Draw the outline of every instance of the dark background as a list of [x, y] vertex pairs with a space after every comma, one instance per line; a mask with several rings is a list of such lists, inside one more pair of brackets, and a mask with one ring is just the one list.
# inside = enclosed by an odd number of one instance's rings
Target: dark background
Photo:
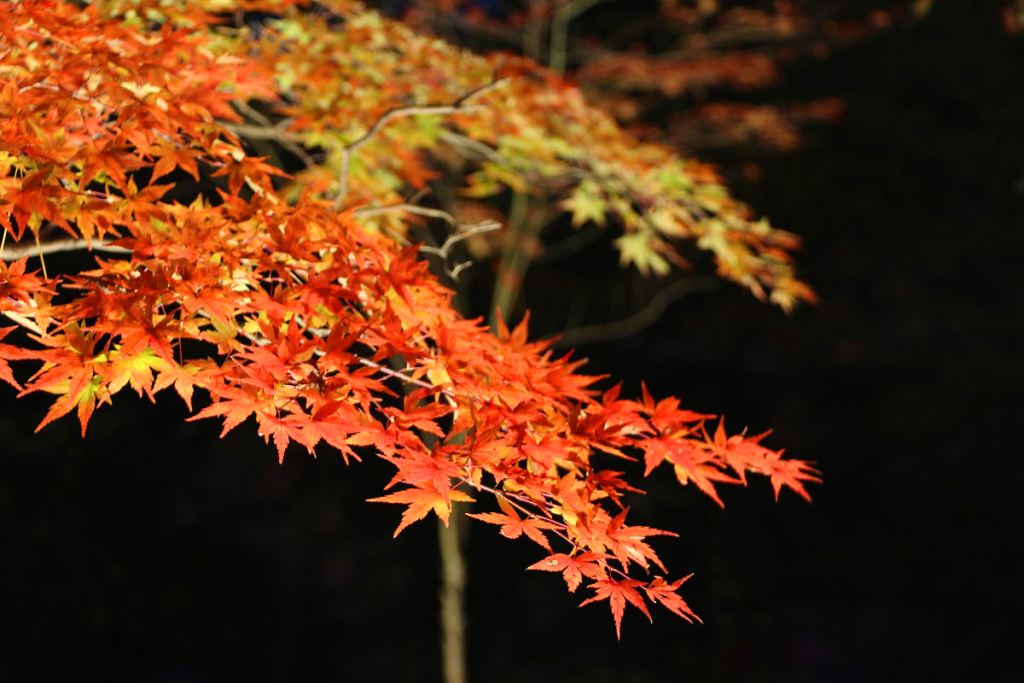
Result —
[[[732, 286], [679, 300], [652, 328], [617, 341], [584, 346], [591, 373], [612, 373], [633, 393], [643, 378], [657, 395], [678, 394], [687, 408], [727, 415], [731, 428], [776, 429], [769, 444], [818, 463], [825, 477], [810, 506], [786, 491], [777, 505], [765, 480], [724, 492], [725, 510], [662, 475], [645, 482], [649, 495], [634, 502], [633, 520], [681, 532], [656, 547], [674, 574], [696, 573], [683, 593], [705, 624], [691, 626], [660, 610], [652, 626], [635, 610], [627, 614], [619, 643], [605, 606], [579, 609], [558, 578], [522, 570], [540, 557], [528, 543], [507, 542], [482, 524], [470, 527], [469, 664], [475, 681], [971, 681], [986, 667], [988, 681], [1011, 681], [1011, 625], [1020, 617], [1020, 522], [1021, 450], [1010, 437], [1021, 410], [1022, 229], [1024, 225], [1024, 39], [1005, 34], [994, 3], [939, 2], [926, 22], [787, 71], [783, 94], [797, 99], [841, 95], [847, 103], [844, 120], [792, 155], [714, 155], [741, 198], [806, 240], [800, 268], [823, 301], [788, 318]], [[250, 427], [220, 440], [216, 424], [185, 423], [186, 410], [170, 395], [157, 407], [127, 397], [96, 413], [85, 440], [70, 417], [33, 435], [47, 399], [15, 399], [9, 387], [0, 396], [0, 680], [23, 681], [61, 674], [79, 680], [184, 681], [437, 681], [439, 668], [437, 609], [438, 562], [433, 521], [417, 524], [392, 541], [398, 509], [362, 502], [380, 491], [392, 472], [373, 460], [347, 468], [331, 453], [314, 460], [296, 451], [281, 465]], [[757, 185], [732, 171], [749, 158], [764, 170]], [[526, 291], [530, 306], [543, 307], [543, 268]]]

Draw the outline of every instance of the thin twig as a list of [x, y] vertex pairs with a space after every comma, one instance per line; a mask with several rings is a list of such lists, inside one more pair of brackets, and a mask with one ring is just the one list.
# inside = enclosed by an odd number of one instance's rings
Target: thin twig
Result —
[[[363, 365], [376, 369], [386, 376], [400, 379], [408, 383], [429, 389], [439, 389], [434, 385], [407, 375], [400, 370], [394, 370], [376, 362], [363, 358], [358, 358], [358, 362]], [[442, 393], [448, 394], [442, 389]]]
[[465, 106], [468, 101], [502, 85], [510, 80], [508, 77], [494, 80], [467, 92], [450, 104], [442, 105], [418, 105], [397, 107], [387, 111], [378, 118], [364, 134], [344, 147], [341, 152], [341, 167], [339, 173], [339, 188], [335, 203], [335, 208], [340, 209], [348, 193], [348, 187], [352, 154], [366, 144], [389, 122], [394, 118], [417, 115], [439, 115], [459, 113], [477, 110], [479, 107]]
[[[316, 162], [299, 143], [303, 141], [303, 137], [288, 133], [279, 127], [274, 125], [267, 117], [241, 100], [235, 100], [235, 106], [260, 124], [262, 128], [250, 126], [233, 126], [226, 124], [224, 125], [243, 137], [276, 141], [297, 157], [309, 168], [316, 166]], [[247, 132], [259, 134], [246, 135]]]
[[365, 218], [397, 212], [404, 212], [426, 217], [437, 218], [444, 220], [454, 227], [458, 227], [458, 222], [456, 218], [448, 212], [441, 209], [434, 209], [426, 207], [422, 207], [408, 203], [395, 204], [378, 206], [369, 206], [356, 209], [352, 212], [353, 217], [360, 218]]
[[[456, 244], [474, 235], [499, 229], [501, 224], [492, 220], [486, 220], [473, 224], [461, 224], [457, 218], [447, 211], [406, 203], [381, 206], [374, 206], [357, 209], [352, 212], [353, 216], [362, 218], [382, 215], [394, 212], [404, 212], [444, 220], [455, 229], [440, 247], [420, 245], [419, 251], [441, 257], [443, 270], [453, 281], [457, 281], [461, 272], [473, 264], [468, 260], [453, 265], [449, 263], [452, 249]], [[405, 242], [404, 238], [398, 235], [393, 236], [400, 241]]]
[[450, 249], [457, 243], [477, 234], [493, 231], [500, 228], [501, 224], [492, 220], [485, 220], [478, 223], [470, 225], [466, 225], [460, 224], [458, 231], [451, 234], [440, 247], [421, 246], [419, 250], [439, 256], [446, 259], [450, 256]]
[[472, 225], [460, 225], [458, 230], [450, 235], [440, 247], [431, 247], [424, 245], [420, 245], [420, 251], [433, 254], [441, 258], [444, 271], [454, 282], [458, 282], [461, 272], [472, 265], [472, 261], [468, 259], [454, 265], [450, 265], [451, 250], [457, 243], [474, 235], [499, 229], [501, 225], [495, 221], [486, 220]]

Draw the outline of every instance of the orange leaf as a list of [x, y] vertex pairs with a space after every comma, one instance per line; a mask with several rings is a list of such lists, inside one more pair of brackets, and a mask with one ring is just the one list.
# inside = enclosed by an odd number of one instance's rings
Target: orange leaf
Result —
[[403, 490], [380, 497], [369, 499], [370, 502], [382, 502], [400, 504], [407, 504], [408, 508], [403, 512], [402, 519], [394, 534], [394, 538], [405, 528], [412, 523], [421, 519], [433, 510], [447, 527], [452, 507], [450, 501], [471, 502], [473, 499], [461, 491], [451, 490], [446, 496], [432, 486], [424, 485]]
[[626, 603], [628, 602], [638, 608], [651, 620], [651, 616], [641, 595], [636, 591], [635, 587], [645, 585], [641, 582], [631, 579], [615, 580], [608, 579], [598, 581], [591, 586], [597, 592], [594, 596], [581, 603], [581, 607], [593, 602], [608, 599], [616, 627], [617, 638], [621, 638], [621, 623]]

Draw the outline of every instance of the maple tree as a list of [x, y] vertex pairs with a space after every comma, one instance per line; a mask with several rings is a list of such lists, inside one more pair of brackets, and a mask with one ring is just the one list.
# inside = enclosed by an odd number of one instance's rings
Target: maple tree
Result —
[[[0, 312], [16, 325], [0, 329], [0, 379], [24, 394], [46, 392], [56, 397], [38, 427], [75, 412], [84, 434], [94, 410], [127, 388], [147, 398], [172, 388], [191, 410], [198, 388], [210, 399], [191, 419], [220, 418], [225, 433], [251, 418], [282, 461], [289, 446], [336, 448], [347, 462], [373, 452], [396, 467], [387, 493], [371, 500], [405, 506], [395, 535], [432, 512], [447, 524], [454, 502], [494, 497], [498, 511], [471, 514], [511, 538], [526, 536], [548, 554], [529, 569], [561, 573], [571, 593], [585, 584], [595, 592], [585, 603], [608, 600], [618, 634], [627, 602], [649, 617], [648, 602], [688, 619], [697, 618], [677, 592], [685, 579], [637, 578], [664, 566], [647, 539], [671, 532], [627, 523], [627, 494], [638, 491], [610, 463], [643, 457], [646, 475], [664, 465], [722, 505], [717, 484], [745, 484], [748, 472], [768, 476], [777, 497], [784, 486], [809, 499], [804, 483], [818, 480], [812, 465], [761, 445], [764, 435], [726, 434], [723, 419], [682, 409], [676, 398], [623, 398], [618, 385], [601, 393], [575, 360], [528, 338], [526, 320], [511, 330], [497, 317], [494, 332], [454, 312], [451, 291], [433, 275], [408, 237], [412, 221], [436, 217], [452, 224], [451, 240], [433, 250], [453, 277], [451, 244], [497, 227], [488, 221], [468, 226], [449, 214], [407, 200], [454, 152], [465, 156], [465, 192], [476, 197], [512, 190], [558, 193], [574, 221], [616, 221], [623, 264], [660, 273], [683, 261], [678, 249], [688, 241], [713, 254], [720, 274], [786, 309], [814, 295], [792, 272], [793, 236], [775, 229], [727, 194], [713, 174], [657, 145], [639, 144], [565, 81], [519, 56], [476, 56], [350, 2], [106, 0], [84, 6], [53, 0], [0, 3]], [[96, 263], [78, 273], [48, 273], [44, 254], [66, 249], [92, 249]], [[39, 365], [23, 380], [10, 363]]]

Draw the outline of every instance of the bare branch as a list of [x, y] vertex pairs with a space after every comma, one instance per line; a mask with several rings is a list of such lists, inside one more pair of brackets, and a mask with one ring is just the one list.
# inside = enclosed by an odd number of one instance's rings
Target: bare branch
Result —
[[574, 231], [570, 237], [550, 245], [545, 245], [542, 252], [533, 258], [534, 264], [544, 264], [551, 263], [572, 255], [592, 245], [607, 232], [592, 222]]
[[456, 218], [448, 212], [440, 209], [434, 209], [423, 207], [408, 203], [397, 204], [378, 206], [369, 206], [357, 209], [352, 212], [353, 216], [359, 218], [365, 218], [397, 212], [402, 212], [409, 213], [426, 217], [437, 218], [444, 220], [454, 227], [458, 227], [459, 224]]
[[218, 120], [218, 125], [242, 137], [253, 140], [286, 141], [294, 143], [299, 143], [304, 142], [305, 136], [279, 129], [275, 126], [267, 126], [251, 124], [239, 124]]
[[[451, 250], [457, 243], [474, 235], [499, 229], [501, 224], [491, 219], [472, 224], [460, 223], [456, 217], [444, 210], [418, 206], [410, 203], [392, 204], [393, 205], [363, 207], [352, 212], [353, 216], [359, 218], [371, 217], [396, 212], [403, 212], [443, 220], [455, 229], [440, 247], [421, 245], [419, 251], [440, 257], [444, 271], [454, 281], [458, 281], [458, 277], [461, 272], [472, 265], [472, 261], [466, 261], [450, 266]], [[405, 241], [401, 236], [393, 235], [401, 241]]]
[[459, 224], [457, 231], [451, 234], [440, 247], [432, 247], [425, 245], [420, 245], [420, 251], [435, 255], [442, 259], [442, 265], [446, 274], [454, 281], [458, 281], [461, 272], [473, 264], [469, 260], [450, 266], [451, 250], [457, 243], [474, 235], [499, 229], [502, 225], [495, 221], [486, 220], [472, 225]]
[[451, 131], [445, 131], [440, 135], [440, 139], [455, 147], [474, 152], [482, 158], [495, 163], [508, 166], [510, 162], [499, 154], [491, 147], [473, 139]]
[[363, 135], [347, 145], [342, 150], [341, 168], [339, 172], [339, 190], [335, 202], [335, 208], [340, 209], [347, 195], [352, 154], [372, 139], [389, 122], [394, 118], [417, 115], [437, 115], [461, 113], [478, 109], [478, 107], [466, 106], [468, 101], [502, 85], [510, 80], [508, 77], [495, 80], [471, 90], [447, 105], [420, 105], [396, 107], [387, 111], [379, 117]]
[[473, 224], [460, 224], [457, 232], [450, 235], [436, 253], [447, 256], [450, 249], [457, 243], [468, 238], [473, 235], [500, 229], [501, 224], [492, 220], [486, 220]]
[[714, 291], [718, 286], [717, 278], [685, 278], [677, 281], [659, 291], [642, 310], [624, 319], [610, 323], [587, 326], [568, 330], [560, 335], [552, 347], [560, 348], [589, 343], [619, 339], [638, 332], [654, 324], [662, 315], [671, 303], [690, 294]]
[[258, 122], [260, 126], [244, 125], [238, 125], [222, 122], [223, 126], [244, 138], [266, 140], [277, 142], [297, 157], [309, 168], [314, 167], [317, 163], [301, 145], [304, 140], [303, 136], [285, 131], [280, 126], [276, 126], [264, 115], [241, 100], [235, 100], [234, 105], [252, 119]]
[[93, 240], [91, 244], [83, 239], [70, 238], [44, 242], [38, 245], [34, 243], [29, 244], [17, 243], [13, 245], [6, 245], [0, 255], [0, 259], [6, 262], [17, 260], [24, 257], [33, 257], [53, 253], [80, 250], [100, 251], [114, 253], [132, 253], [127, 249], [113, 245], [108, 242]]

